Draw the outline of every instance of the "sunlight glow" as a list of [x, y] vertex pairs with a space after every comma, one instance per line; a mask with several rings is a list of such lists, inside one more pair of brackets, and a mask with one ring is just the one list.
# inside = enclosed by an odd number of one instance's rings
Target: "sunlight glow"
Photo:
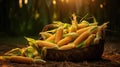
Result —
[[96, 0], [91, 0], [93, 2]]
[[100, 8], [103, 8], [103, 4], [100, 4]]
[[28, 2], [28, 0], [24, 0], [24, 3], [27, 4]]
[[53, 4], [56, 5], [56, 0], [53, 0]]
[[69, 0], [66, 0], [66, 3], [69, 3]]
[[22, 4], [22, 0], [19, 0], [19, 6], [21, 9], [23, 5]]
[[61, 2], [64, 2], [64, 0], [61, 0]]
[[57, 18], [57, 16], [56, 11], [53, 15], [53, 20], [56, 20]]
[[40, 15], [36, 10], [35, 17], [36, 21], [40, 16]]

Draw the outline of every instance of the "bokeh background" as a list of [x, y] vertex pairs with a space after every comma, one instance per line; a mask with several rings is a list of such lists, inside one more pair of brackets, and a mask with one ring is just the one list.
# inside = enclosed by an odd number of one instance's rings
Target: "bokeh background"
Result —
[[89, 14], [89, 16], [95, 16], [95, 17], [99, 23], [100, 24], [101, 24], [108, 21], [110, 22], [108, 25], [107, 33], [110, 35], [113, 35], [118, 36], [120, 33], [120, 4], [119, 6], [120, 1], [118, 0], [0, 0], [0, 35], [2, 36], [6, 34], [6, 35], [15, 36], [27, 36], [25, 35], [31, 36], [38, 35], [38, 34], [42, 29], [45, 25], [49, 24], [56, 20], [58, 21], [67, 22], [69, 23], [71, 21], [70, 18], [72, 13], [74, 13], [78, 16], [78, 20], [80, 19], [87, 14]]

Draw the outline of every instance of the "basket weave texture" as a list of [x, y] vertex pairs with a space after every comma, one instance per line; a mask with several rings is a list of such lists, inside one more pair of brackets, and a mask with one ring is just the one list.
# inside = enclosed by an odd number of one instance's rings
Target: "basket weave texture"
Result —
[[68, 50], [59, 50], [49, 49], [47, 50], [47, 54], [45, 59], [47, 60], [58, 61], [78, 61], [89, 60], [93, 60], [101, 58], [102, 55], [104, 50], [104, 40], [100, 40], [100, 43], [95, 45], [91, 45], [87, 47], [83, 48], [76, 48]]

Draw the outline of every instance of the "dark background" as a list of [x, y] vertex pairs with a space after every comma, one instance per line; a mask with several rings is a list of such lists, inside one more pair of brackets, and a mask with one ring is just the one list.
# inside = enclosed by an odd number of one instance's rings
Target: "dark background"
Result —
[[[109, 35], [113, 35], [118, 36], [120, 33], [120, 9], [119, 5], [120, 1], [118, 0], [73, 0], [69, 0], [68, 4], [67, 1], [68, 0], [64, 0], [64, 3], [60, 1], [62, 0], [56, 0], [56, 6], [54, 7], [53, 3], [52, 5], [52, 0], [28, 0], [28, 3], [26, 4], [24, 4], [24, 0], [23, 1], [22, 8], [19, 7], [19, 0], [0, 0], [0, 35], [6, 34], [12, 36], [31, 35], [38, 35], [38, 34], [41, 30], [46, 24], [52, 23], [53, 20], [58, 20], [64, 22], [70, 22], [70, 18], [69, 18], [73, 12], [80, 17], [78, 18], [80, 19], [85, 15], [88, 13], [91, 16], [95, 16], [97, 20], [99, 23], [100, 24], [105, 23], [103, 22], [109, 21], [107, 32]], [[53, 18], [54, 11], [56, 13], [57, 17], [58, 18]], [[104, 5], [103, 6], [103, 8], [100, 8], [100, 4]], [[36, 19], [35, 17], [38, 13], [39, 15]]]

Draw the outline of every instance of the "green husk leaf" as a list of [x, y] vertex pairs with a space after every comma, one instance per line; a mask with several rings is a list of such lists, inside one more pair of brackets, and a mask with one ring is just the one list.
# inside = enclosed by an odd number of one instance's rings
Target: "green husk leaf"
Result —
[[91, 30], [90, 28], [90, 32], [93, 33], [98, 27], [99, 26], [94, 26]]
[[25, 40], [26, 38], [28, 42], [31, 47], [33, 47], [38, 53], [40, 57], [41, 55], [41, 50], [36, 43], [36, 40], [31, 38], [25, 37]]
[[63, 37], [66, 37], [70, 36], [75, 37], [80, 36], [75, 32], [70, 32], [72, 33], [64, 34]]
[[27, 58], [28, 57], [32, 58], [34, 55], [35, 50], [31, 47], [27, 47], [24, 52], [24, 54]]
[[44, 58], [46, 57], [47, 52], [47, 48], [45, 47], [43, 47], [41, 51], [41, 57]]
[[40, 32], [39, 34], [41, 35], [44, 40], [48, 38], [48, 37], [52, 35], [53, 34], [51, 34], [47, 32]]
[[34, 63], [42, 63], [42, 64], [46, 63], [46, 61], [41, 59], [34, 59], [34, 61], [33, 59]]
[[88, 13], [83, 17], [82, 18], [79, 22], [81, 23], [88, 15]]
[[76, 48], [82, 48], [84, 45], [84, 40], [83, 42], [77, 45]]
[[63, 28], [66, 28], [70, 27], [70, 24], [66, 23], [64, 23], [63, 26]]
[[95, 17], [93, 15], [93, 23], [98, 23]]
[[55, 33], [57, 31], [56, 27], [55, 29], [46, 31], [46, 32], [51, 33]]
[[89, 22], [85, 20], [84, 20], [80, 23], [88, 24], [89, 26]]
[[98, 44], [101, 38], [101, 34], [100, 36], [98, 31], [96, 34], [96, 37], [93, 42], [94, 44]]
[[20, 56], [22, 53], [20, 48], [17, 48], [13, 49], [5, 53], [4, 55], [15, 56]]
[[97, 26], [99, 24], [97, 23], [90, 23], [89, 26]]

